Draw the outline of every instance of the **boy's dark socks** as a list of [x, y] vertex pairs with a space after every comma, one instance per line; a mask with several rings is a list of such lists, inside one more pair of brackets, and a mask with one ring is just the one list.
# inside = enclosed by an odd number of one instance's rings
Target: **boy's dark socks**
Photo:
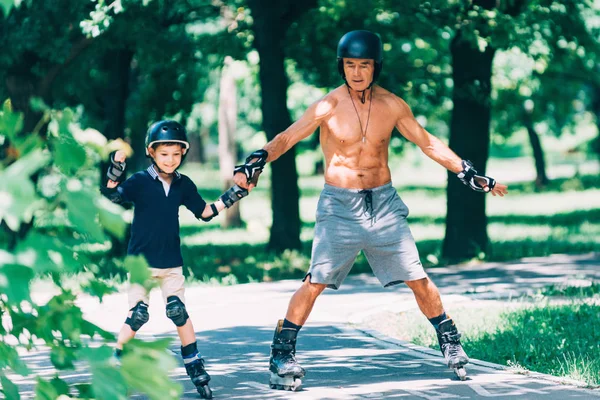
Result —
[[197, 354], [198, 350], [197, 349], [197, 344], [198, 343], [194, 342], [182, 347], [181, 348], [181, 352], [183, 357], [192, 356], [196, 354]]

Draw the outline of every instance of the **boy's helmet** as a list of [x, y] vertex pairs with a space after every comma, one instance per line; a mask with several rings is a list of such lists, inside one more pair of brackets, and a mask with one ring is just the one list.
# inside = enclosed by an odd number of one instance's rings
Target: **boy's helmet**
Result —
[[338, 70], [343, 79], [346, 80], [343, 67], [343, 58], [373, 59], [375, 64], [373, 78], [373, 82], [377, 79], [382, 69], [383, 53], [383, 47], [380, 37], [375, 33], [365, 30], [357, 30], [346, 33], [341, 39], [338, 44], [337, 51]]
[[162, 120], [151, 125], [147, 132], [145, 142], [146, 156], [149, 156], [149, 148], [157, 143], [172, 142], [180, 143], [184, 146], [183, 154], [185, 155], [189, 149], [190, 145], [187, 139], [187, 134], [185, 128], [178, 122], [170, 120]]

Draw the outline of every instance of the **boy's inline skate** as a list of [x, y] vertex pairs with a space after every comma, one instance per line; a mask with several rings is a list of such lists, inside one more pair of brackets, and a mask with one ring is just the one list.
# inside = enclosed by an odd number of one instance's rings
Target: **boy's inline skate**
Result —
[[211, 378], [209, 374], [205, 371], [204, 361], [197, 352], [196, 343], [193, 343], [182, 348], [182, 354], [187, 374], [192, 381], [201, 397], [205, 399], [213, 399], [212, 392], [208, 384]]
[[467, 373], [464, 367], [470, 360], [464, 351], [460, 342], [461, 335], [458, 331], [452, 319], [448, 318], [440, 323], [436, 331], [440, 347], [449, 368], [453, 369], [457, 377], [461, 380], [467, 380]]
[[282, 329], [283, 320], [279, 320], [274, 334], [269, 368], [271, 373], [270, 380], [270, 388], [275, 389], [295, 391], [299, 390], [301, 386], [305, 371], [297, 362], [295, 356], [297, 331], [293, 329]]

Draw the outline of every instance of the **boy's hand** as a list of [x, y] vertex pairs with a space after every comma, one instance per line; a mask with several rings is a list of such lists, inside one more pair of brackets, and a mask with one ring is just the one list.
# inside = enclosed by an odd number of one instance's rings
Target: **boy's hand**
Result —
[[230, 208], [232, 206], [238, 201], [244, 197], [248, 196], [248, 190], [244, 189], [237, 185], [233, 185], [233, 186], [223, 193], [220, 197], [220, 199], [224, 204], [226, 208]]
[[107, 171], [107, 175], [108, 179], [107, 186], [110, 189], [114, 188], [121, 182], [125, 179], [126, 165], [126, 152], [120, 150], [113, 153], [109, 156], [110, 160], [109, 161], [110, 163]]

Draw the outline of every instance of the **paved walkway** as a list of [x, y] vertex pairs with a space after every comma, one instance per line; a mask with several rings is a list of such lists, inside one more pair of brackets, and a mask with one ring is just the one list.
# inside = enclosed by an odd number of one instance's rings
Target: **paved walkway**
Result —
[[[268, 352], [276, 321], [284, 315], [290, 297], [299, 285], [299, 281], [288, 281], [220, 287], [190, 286], [186, 295], [189, 311], [198, 335], [199, 348], [205, 358], [212, 377], [211, 385], [216, 399], [476, 399], [480, 398], [513, 399], [520, 396], [526, 399], [586, 399], [600, 397], [600, 390], [588, 390], [560, 384], [543, 376], [529, 376], [513, 374], [496, 365], [475, 361], [467, 368], [470, 380], [459, 382], [445, 365], [439, 352], [391, 339], [373, 331], [350, 329], [348, 323], [358, 324], [374, 313], [415, 309], [416, 304], [411, 293], [404, 285], [393, 289], [383, 289], [370, 274], [350, 276], [339, 291], [327, 290], [318, 300], [309, 322], [299, 336], [298, 359], [307, 370], [303, 391], [294, 393], [270, 390], [268, 386]], [[527, 259], [514, 263], [491, 263], [468, 266], [440, 268], [428, 271], [440, 289], [445, 303], [513, 297], [535, 288], [574, 279], [600, 279], [600, 254], [580, 256], [554, 256], [549, 258]], [[82, 296], [78, 301], [88, 319], [105, 329], [115, 332], [120, 328], [127, 302], [125, 293], [108, 296], [101, 305], [96, 299]], [[150, 321], [140, 332], [153, 337], [173, 336], [174, 328], [164, 314], [164, 308], [159, 292], [154, 290], [150, 302]], [[52, 374], [47, 352], [37, 352], [26, 357], [32, 368], [48, 376]], [[181, 366], [173, 372], [175, 378], [184, 384], [186, 399], [199, 398]], [[33, 398], [33, 381], [15, 378], [24, 399]], [[84, 381], [90, 378], [84, 369], [66, 377], [71, 382]], [[178, 347], [175, 341], [171, 350], [177, 351]]]

